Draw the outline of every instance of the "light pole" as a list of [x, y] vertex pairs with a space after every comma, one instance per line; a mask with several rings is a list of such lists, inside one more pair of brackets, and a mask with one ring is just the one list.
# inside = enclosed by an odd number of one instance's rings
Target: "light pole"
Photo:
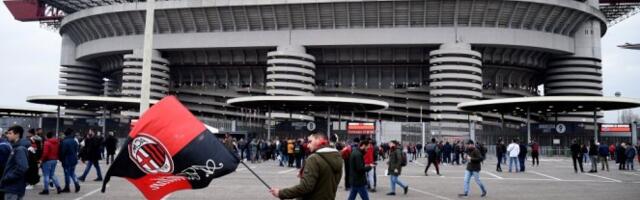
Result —
[[155, 0], [146, 0], [146, 9], [145, 28], [144, 33], [143, 56], [143, 61], [141, 83], [140, 102], [139, 117], [141, 117], [145, 111], [149, 108], [150, 96], [150, 90], [151, 68], [152, 63], [151, 61], [152, 57], [153, 37], [154, 16], [155, 6]]
[[[616, 111], [618, 112], [617, 119], [618, 117], [618, 123], [623, 123], [622, 117], [620, 111], [621, 110]], [[616, 91], [614, 95], [617, 97], [620, 97], [621, 96], [621, 92], [617, 91]]]

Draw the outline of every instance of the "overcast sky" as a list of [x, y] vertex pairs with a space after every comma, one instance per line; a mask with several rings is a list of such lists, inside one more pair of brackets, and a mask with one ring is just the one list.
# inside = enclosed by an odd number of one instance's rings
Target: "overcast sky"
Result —
[[[43, 28], [36, 22], [26, 23], [15, 21], [5, 6], [0, 4], [0, 106], [42, 108], [43, 106], [28, 104], [25, 100], [27, 96], [38, 95], [57, 95], [58, 87], [60, 48], [60, 36], [56, 31]], [[615, 92], [620, 91], [624, 97], [640, 98], [640, 51], [627, 50], [616, 47], [627, 42], [640, 43], [640, 15], [637, 15], [610, 28], [602, 41], [604, 96], [613, 96]], [[616, 122], [616, 112], [608, 112], [605, 118], [606, 122]]]

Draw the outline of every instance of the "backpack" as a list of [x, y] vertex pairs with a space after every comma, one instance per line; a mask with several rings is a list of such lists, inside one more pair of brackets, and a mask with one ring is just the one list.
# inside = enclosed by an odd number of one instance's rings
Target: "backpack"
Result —
[[402, 152], [401, 155], [401, 166], [403, 167], [407, 166], [407, 158], [406, 153]]

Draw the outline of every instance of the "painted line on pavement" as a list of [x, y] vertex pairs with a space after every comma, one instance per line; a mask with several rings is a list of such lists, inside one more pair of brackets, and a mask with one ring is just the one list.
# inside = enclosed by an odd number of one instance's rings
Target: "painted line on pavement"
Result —
[[414, 164], [422, 167], [426, 166], [426, 165], [418, 161], [414, 161], [411, 163], [415, 163]]
[[485, 171], [480, 171], [482, 172], [489, 175], [494, 177], [498, 179], [504, 179], [504, 178], [497, 175], [493, 173]]
[[[247, 168], [245, 167], [243, 167], [241, 168], [235, 171], [238, 171], [236, 172], [247, 170]], [[257, 168], [257, 166], [252, 166], [249, 168], [253, 169]]]
[[[96, 189], [88, 193], [83, 195], [83, 196], [77, 198], [74, 200], [81, 200], [94, 194], [100, 191], [101, 189], [102, 188], [97, 188], [99, 189]], [[109, 187], [109, 185], [106, 186]]]
[[563, 180], [562, 179], [548, 175], [538, 172], [530, 170], [527, 171], [541, 176], [542, 176], [553, 179], [559, 181]]
[[[550, 182], [548, 181], [555, 182], [583, 182], [602, 183], [621, 183], [619, 182], [607, 180], [569, 180], [563, 179], [559, 181], [553, 179], [543, 178], [501, 178], [503, 179], [497, 178], [482, 178], [480, 179], [487, 180], [499, 180], [504, 181], [508, 180], [509, 181], [545, 181]], [[427, 176], [404, 176], [404, 175], [400, 177], [413, 178], [424, 178]], [[465, 178], [461, 176], [459, 177], [447, 177], [445, 178], [452, 179], [463, 179]], [[382, 177], [384, 176], [380, 176], [378, 177]]]
[[452, 199], [442, 196], [432, 193], [425, 191], [420, 190], [413, 188], [409, 187], [409, 190], [424, 194], [429, 195], [436, 198], [444, 200], [452, 200]]
[[585, 173], [585, 175], [596, 177], [605, 179], [620, 183], [623, 181], [619, 180], [618, 180], [606, 177], [593, 174], [591, 174]]
[[289, 169], [277, 172], [279, 173], [277, 174], [285, 174], [299, 169], [295, 168], [292, 168], [294, 169]]
[[629, 172], [624, 172], [624, 174], [634, 175], [639, 176], [640, 176], [640, 174], [633, 173]]

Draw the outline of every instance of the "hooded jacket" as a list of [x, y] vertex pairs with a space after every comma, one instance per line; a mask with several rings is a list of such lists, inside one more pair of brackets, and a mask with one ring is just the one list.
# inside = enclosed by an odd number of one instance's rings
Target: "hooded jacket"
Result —
[[60, 147], [59, 158], [61, 162], [63, 167], [68, 167], [77, 165], [78, 161], [78, 159], [79, 145], [74, 136], [65, 136], [60, 145]]
[[29, 168], [28, 161], [27, 149], [31, 144], [28, 139], [21, 139], [13, 144], [13, 150], [8, 158], [2, 179], [0, 181], [0, 189], [6, 193], [15, 194], [19, 196], [24, 196], [25, 192], [26, 183], [25, 178], [25, 174]]
[[288, 188], [280, 190], [279, 194], [279, 198], [284, 199], [292, 199], [294, 198], [306, 200], [318, 200], [335, 199], [338, 185], [341, 181], [343, 160], [336, 149], [324, 147], [318, 150], [306, 158], [302, 176], [298, 185]]
[[56, 138], [49, 138], [51, 139], [47, 139], [44, 144], [43, 153], [40, 161], [57, 160], [59, 159], [59, 140]]
[[362, 186], [367, 185], [366, 172], [370, 170], [372, 168], [366, 163], [366, 159], [363, 159], [362, 149], [361, 151], [360, 148], [354, 148], [350, 156], [349, 160], [350, 166], [349, 165], [350, 174], [349, 181], [351, 186]]

